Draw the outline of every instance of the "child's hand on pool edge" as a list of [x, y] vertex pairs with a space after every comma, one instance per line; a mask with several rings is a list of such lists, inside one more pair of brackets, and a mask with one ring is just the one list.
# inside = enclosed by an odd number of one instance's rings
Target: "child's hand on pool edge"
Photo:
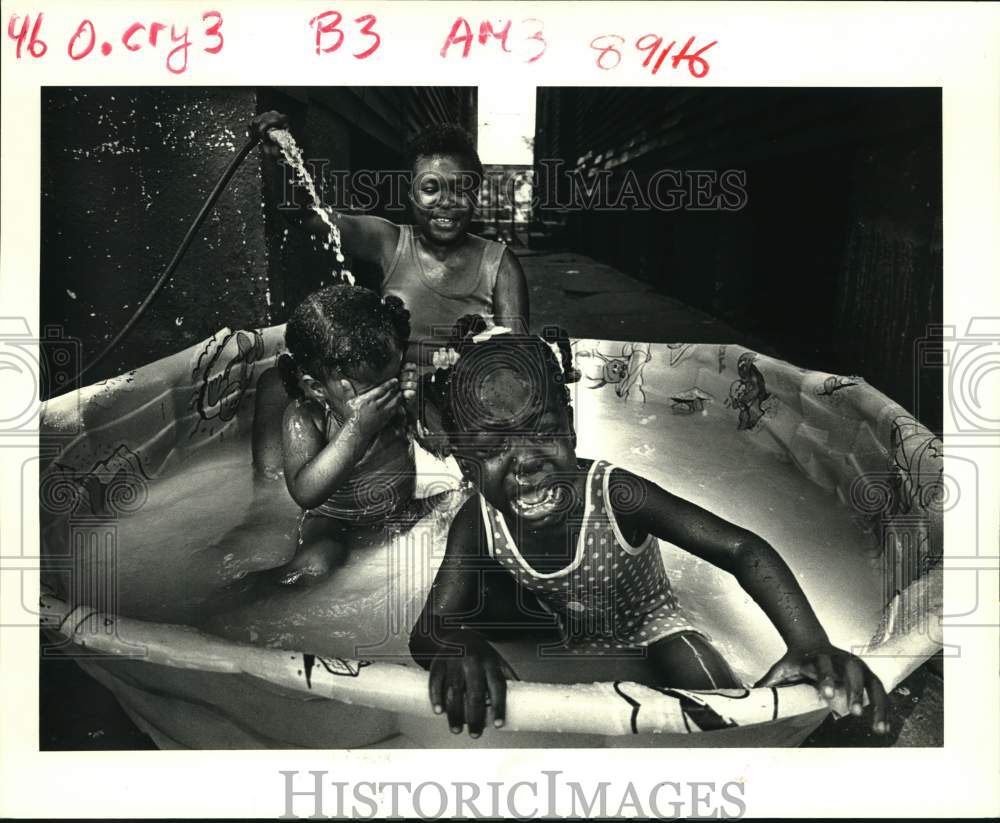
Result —
[[446, 712], [450, 729], [455, 734], [461, 733], [463, 726], [467, 723], [470, 737], [479, 738], [485, 726], [487, 701], [492, 707], [495, 727], [502, 727], [505, 721], [506, 680], [502, 670], [502, 660], [490, 643], [478, 633], [466, 629], [447, 634], [441, 641], [453, 649], [459, 647], [458, 653], [438, 653], [431, 662], [429, 682], [430, 700], [435, 714]]
[[886, 692], [880, 680], [860, 658], [831, 644], [811, 649], [791, 649], [778, 661], [771, 668], [755, 686], [770, 687], [806, 681], [815, 685], [820, 694], [832, 707], [839, 702], [846, 706], [852, 715], [859, 716], [863, 713], [865, 693], [873, 709], [872, 727], [876, 734], [888, 733], [889, 725], [886, 718], [887, 704]]

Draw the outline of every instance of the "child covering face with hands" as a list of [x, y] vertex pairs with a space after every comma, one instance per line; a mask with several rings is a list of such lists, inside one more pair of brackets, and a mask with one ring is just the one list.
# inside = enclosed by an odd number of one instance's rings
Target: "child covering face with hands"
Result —
[[279, 578], [287, 584], [328, 575], [339, 556], [349, 529], [378, 524], [402, 510], [414, 498], [415, 478], [413, 447], [406, 430], [405, 398], [414, 396], [416, 367], [402, 362], [409, 332], [408, 313], [396, 297], [383, 298], [364, 288], [343, 285], [326, 288], [309, 296], [294, 312], [286, 328], [287, 353], [278, 361], [290, 398], [282, 423], [282, 448], [285, 481], [292, 497], [303, 509], [299, 527], [299, 550]]

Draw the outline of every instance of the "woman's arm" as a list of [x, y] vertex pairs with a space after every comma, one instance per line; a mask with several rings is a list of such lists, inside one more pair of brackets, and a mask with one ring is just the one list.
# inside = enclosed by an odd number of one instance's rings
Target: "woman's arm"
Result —
[[[293, 170], [283, 160], [281, 149], [268, 133], [273, 129], [288, 129], [288, 118], [279, 112], [269, 111], [259, 115], [250, 123], [250, 130], [259, 136], [264, 157], [263, 170], [266, 185], [283, 217], [299, 229], [318, 238], [326, 238], [329, 230], [325, 222], [309, 205], [305, 193], [298, 191]], [[356, 258], [376, 263], [384, 270], [391, 260], [399, 237], [399, 227], [389, 221], [373, 216], [348, 214], [326, 208], [341, 234], [342, 248]]]
[[517, 257], [507, 248], [502, 256], [493, 293], [494, 313], [494, 321], [497, 325], [509, 327], [516, 333], [527, 334], [530, 328], [529, 298], [525, 275]]

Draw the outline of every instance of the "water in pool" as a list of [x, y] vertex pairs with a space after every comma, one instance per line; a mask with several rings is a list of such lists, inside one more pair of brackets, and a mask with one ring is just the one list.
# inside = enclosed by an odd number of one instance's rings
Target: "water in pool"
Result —
[[[298, 511], [281, 482], [254, 484], [247, 441], [222, 442], [205, 449], [151, 483], [148, 501], [139, 513], [118, 522], [116, 575], [119, 613], [146, 620], [197, 625], [232, 639], [307, 652], [348, 657], [391, 658], [407, 664], [406, 640], [442, 556], [449, 520], [465, 497], [459, 490], [446, 493], [416, 522], [395, 524], [387, 541], [379, 534], [360, 535], [345, 564], [330, 579], [305, 589], [283, 589], [266, 581], [266, 571], [287, 563], [295, 549]], [[834, 644], [849, 648], [867, 641], [878, 623], [881, 583], [870, 558], [877, 548], [875, 536], [832, 494], [810, 483], [793, 463], [758, 445], [755, 432], [737, 431], [733, 412], [716, 403], [688, 416], [675, 414], [664, 403], [601, 403], [598, 391], [579, 390], [575, 400], [580, 456], [609, 459], [766, 538], [792, 567]], [[663, 544], [665, 562], [679, 599], [744, 679], [757, 678], [783, 651], [782, 641], [766, 617], [729, 575], [671, 546]], [[458, 485], [449, 465], [420, 454], [421, 487], [432, 492]], [[573, 671], [564, 662], [555, 676], [529, 668], [531, 679], [574, 680]], [[594, 680], [592, 666], [580, 670], [579, 679]]]

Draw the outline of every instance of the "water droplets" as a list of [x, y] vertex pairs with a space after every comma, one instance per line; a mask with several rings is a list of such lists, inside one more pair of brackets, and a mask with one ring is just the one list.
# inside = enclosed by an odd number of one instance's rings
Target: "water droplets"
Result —
[[285, 159], [308, 194], [311, 210], [318, 215], [327, 228], [327, 239], [323, 241], [324, 248], [333, 251], [340, 270], [339, 277], [352, 286], [355, 282], [353, 275], [343, 267], [344, 259], [341, 249], [341, 238], [339, 229], [335, 224], [328, 209], [322, 206], [313, 180], [306, 168], [301, 150], [290, 133], [282, 129], [272, 129], [268, 134], [281, 149]]

